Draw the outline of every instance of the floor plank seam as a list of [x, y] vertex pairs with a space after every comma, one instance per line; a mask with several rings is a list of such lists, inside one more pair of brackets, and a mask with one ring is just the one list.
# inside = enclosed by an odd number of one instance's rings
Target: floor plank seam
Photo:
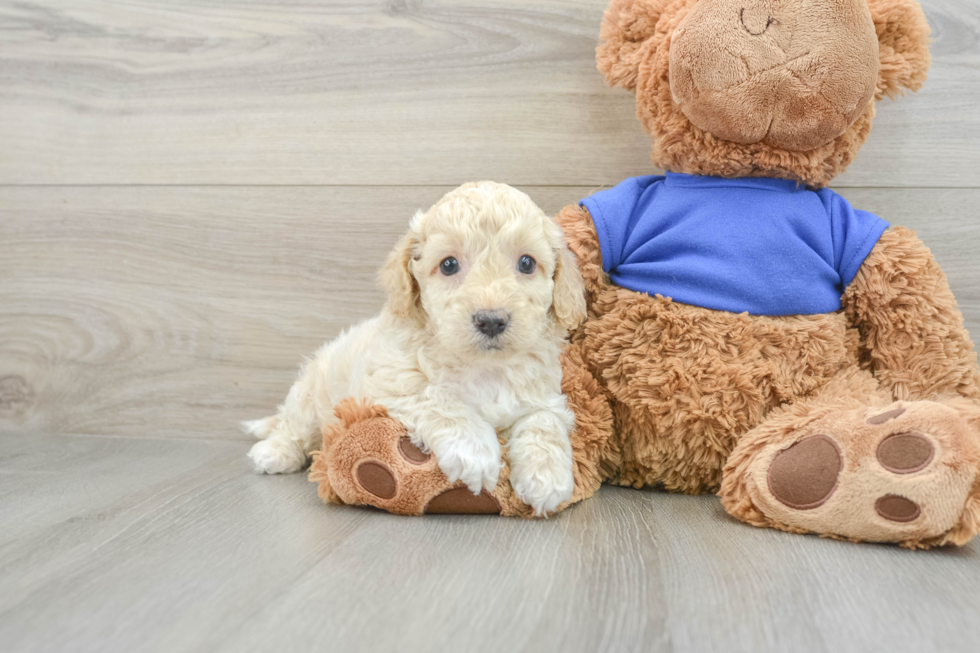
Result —
[[222, 443], [243, 443], [248, 444], [254, 442], [254, 439], [247, 436], [222, 438], [223, 437], [201, 437], [146, 435], [135, 436], [108, 434], [62, 433], [35, 433], [19, 431], [6, 431], [0, 430], [0, 437], [12, 436], [19, 437], [56, 437], [98, 439], [110, 439], [144, 441], [162, 441], [167, 442], [172, 441]]
[[[0, 183], [0, 189], [33, 188], [165, 188], [182, 189], [205, 188], [246, 188], [267, 189], [280, 188], [284, 189], [295, 188], [318, 189], [383, 189], [456, 188], [458, 184], [435, 183], [401, 184], [259, 184], [252, 183], [232, 184], [145, 184], [141, 183], [131, 184], [95, 183], [6, 184]], [[942, 186], [926, 186], [912, 185], [884, 186], [831, 184], [832, 188], [854, 190], [933, 191], [950, 190], [980, 190], [980, 185]], [[511, 179], [509, 185], [525, 188], [546, 188], [550, 189], [596, 187], [611, 185], [605, 182], [564, 184], [527, 184]], [[657, 171], [638, 172], [638, 176], [656, 174]]]

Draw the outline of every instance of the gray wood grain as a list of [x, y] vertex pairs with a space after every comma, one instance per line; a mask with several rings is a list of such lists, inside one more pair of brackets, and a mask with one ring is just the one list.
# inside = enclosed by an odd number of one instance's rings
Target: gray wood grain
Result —
[[[237, 438], [237, 421], [267, 414], [283, 399], [301, 359], [352, 322], [376, 314], [384, 300], [375, 285], [375, 271], [416, 210], [430, 206], [448, 187], [394, 188], [61, 188], [0, 188], [0, 429], [53, 433]], [[945, 269], [972, 331], [980, 334], [980, 275], [974, 255], [980, 243], [980, 189], [845, 189], [851, 203], [918, 230]], [[551, 213], [594, 190], [583, 188], [527, 188], [532, 197]]]
[[304, 476], [260, 477], [247, 470], [244, 442], [45, 436], [0, 434], [0, 641], [8, 653], [68, 651], [74, 653], [300, 651], [613, 651], [617, 652], [794, 651], [976, 651], [980, 644], [976, 621], [980, 595], [980, 549], [976, 543], [955, 551], [911, 552], [887, 546], [857, 545], [752, 528], [725, 516], [715, 497], [691, 497], [607, 487], [587, 502], [546, 521], [531, 522], [490, 517], [401, 518], [366, 509], [322, 505]]
[[[454, 184], [487, 177], [514, 184], [557, 185], [609, 184], [650, 171], [648, 140], [635, 119], [632, 95], [606, 87], [594, 65], [594, 48], [605, 0], [394, 0], [388, 1], [294, 0], [272, 3], [215, 0], [114, 2], [107, 0], [16, 0], [0, 4], [0, 184]], [[973, 0], [922, 0], [934, 31], [934, 65], [926, 89], [899, 102], [882, 102], [871, 140], [839, 185], [976, 187], [980, 180], [980, 6]]]

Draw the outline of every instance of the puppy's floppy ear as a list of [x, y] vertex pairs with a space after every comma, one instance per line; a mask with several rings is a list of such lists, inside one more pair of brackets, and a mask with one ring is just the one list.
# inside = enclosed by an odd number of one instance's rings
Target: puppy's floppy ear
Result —
[[930, 29], [922, 9], [915, 0], [867, 0], [879, 42], [880, 67], [875, 99], [879, 100], [886, 96], [893, 98], [901, 94], [906, 89], [917, 92], [925, 80], [932, 59], [928, 49]]
[[[576, 258], [565, 243], [562, 236], [559, 246], [555, 248], [556, 256], [556, 263], [553, 281], [554, 285], [552, 308], [557, 322], [566, 329], [573, 330], [586, 318], [587, 312], [584, 282], [578, 267]], [[560, 235], [560, 230], [556, 225], [556, 229]]]
[[597, 67], [604, 76], [608, 85], [621, 87], [630, 91], [635, 90], [640, 62], [640, 50], [648, 38], [654, 34], [657, 23], [664, 9], [671, 0], [612, 0], [604, 15], [600, 36], [600, 42], [596, 51]]
[[411, 270], [412, 262], [420, 243], [419, 238], [414, 229], [400, 239], [388, 257], [379, 274], [380, 283], [387, 294], [386, 307], [396, 316], [413, 319], [420, 323], [425, 322], [425, 312], [421, 304], [421, 298], [419, 285]]

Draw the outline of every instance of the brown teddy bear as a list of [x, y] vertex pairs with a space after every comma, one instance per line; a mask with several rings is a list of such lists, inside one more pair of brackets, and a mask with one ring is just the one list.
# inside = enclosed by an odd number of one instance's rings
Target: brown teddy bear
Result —
[[[980, 528], [980, 374], [972, 344], [942, 270], [914, 233], [854, 208], [825, 186], [853, 160], [870, 131], [875, 101], [921, 87], [929, 64], [928, 26], [917, 2], [907, 0], [613, 0], [605, 15], [596, 61], [607, 82], [635, 92], [638, 116], [653, 142], [653, 161], [666, 175], [634, 178], [562, 210], [557, 218], [586, 281], [589, 315], [564, 353], [565, 391], [578, 419], [574, 440], [577, 486], [571, 503], [591, 496], [601, 481], [639, 488], [651, 485], [685, 493], [718, 492], [728, 513], [750, 524], [854, 540], [894, 542], [913, 548], [966, 543]], [[495, 491], [477, 498], [449, 485], [429, 456], [405, 444], [404, 429], [381, 409], [349, 402], [338, 410], [343, 422], [326, 436], [311, 471], [325, 499], [374, 505], [396, 513], [473, 512], [530, 515], [509, 489], [505, 470]], [[385, 461], [374, 470], [357, 463], [367, 458]]]

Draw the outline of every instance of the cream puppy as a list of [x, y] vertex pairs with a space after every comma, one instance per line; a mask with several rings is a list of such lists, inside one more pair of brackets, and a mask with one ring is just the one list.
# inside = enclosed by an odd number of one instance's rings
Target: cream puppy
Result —
[[321, 348], [304, 366], [276, 416], [242, 424], [246, 431], [264, 439], [253, 446], [249, 454], [257, 470], [267, 473], [288, 473], [302, 469], [324, 426], [334, 421], [333, 407], [344, 397], [360, 397], [385, 406], [408, 430], [414, 443], [432, 453], [451, 482], [460, 480], [474, 493], [495, 488], [502, 460], [498, 434], [507, 442], [512, 486], [519, 497], [539, 514], [551, 512], [571, 496], [573, 485], [570, 433], [575, 421], [560, 389], [562, 373], [558, 358], [569, 331], [583, 320], [586, 312], [583, 281], [559, 227], [523, 193], [501, 183], [470, 183], [450, 192], [425, 213], [418, 212], [379, 274], [388, 299], [380, 315], [355, 326]]

